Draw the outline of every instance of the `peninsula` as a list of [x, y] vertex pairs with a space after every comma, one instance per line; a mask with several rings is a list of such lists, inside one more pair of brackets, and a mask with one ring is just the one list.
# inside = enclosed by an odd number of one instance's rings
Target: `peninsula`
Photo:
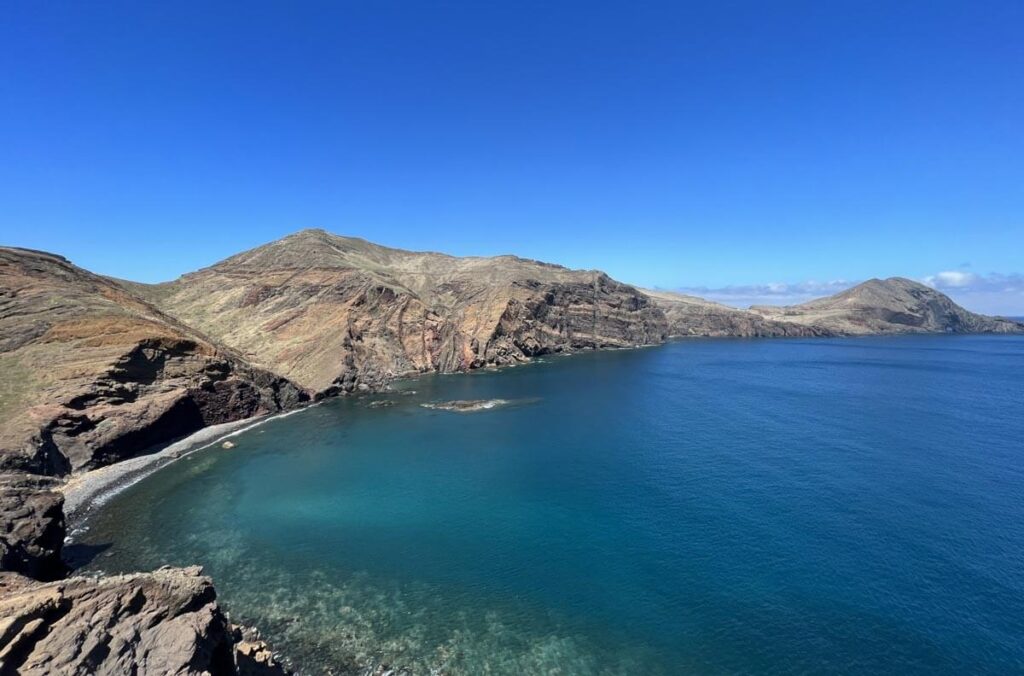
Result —
[[[212, 583], [197, 569], [173, 569], [105, 578], [71, 576], [61, 556], [66, 530], [61, 486], [84, 473], [149, 454], [204, 427], [292, 410], [324, 398], [383, 390], [394, 379], [435, 372], [450, 373], [520, 363], [539, 355], [659, 344], [674, 337], [814, 337], [915, 333], [1022, 333], [1024, 324], [972, 313], [930, 287], [904, 278], [874, 279], [830, 297], [788, 307], [733, 308], [689, 295], [635, 288], [598, 271], [577, 270], [512, 256], [487, 258], [404, 251], [315, 230], [305, 230], [163, 284], [141, 284], [96, 275], [53, 253], [0, 247], [0, 638], [0, 665], [22, 673], [120, 673], [126, 665], [140, 664], [157, 673], [284, 673], [286, 669], [252, 629], [234, 626], [218, 604]], [[469, 410], [479, 402], [450, 402], [452, 410]]]

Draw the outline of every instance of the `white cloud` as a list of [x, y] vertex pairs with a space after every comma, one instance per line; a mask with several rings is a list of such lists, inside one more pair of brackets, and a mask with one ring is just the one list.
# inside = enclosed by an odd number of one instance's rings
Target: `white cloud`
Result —
[[977, 274], [961, 270], [940, 272], [922, 279], [924, 283], [947, 294], [956, 302], [973, 311], [991, 314], [1014, 316], [1024, 316], [1024, 274], [1018, 273], [1003, 274], [999, 273]]
[[924, 278], [923, 282], [935, 288], [964, 288], [969, 287], [979, 280], [979, 276], [973, 273], [964, 271], [944, 271]]

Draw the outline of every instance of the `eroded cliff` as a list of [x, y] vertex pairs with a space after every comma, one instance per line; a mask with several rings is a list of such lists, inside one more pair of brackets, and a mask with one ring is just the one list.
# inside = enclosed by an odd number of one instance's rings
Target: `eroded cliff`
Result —
[[282, 377], [246, 364], [241, 358], [165, 314], [116, 283], [75, 266], [57, 255], [0, 247], [0, 470], [21, 470], [57, 476], [109, 464], [210, 424], [291, 408], [308, 399], [308, 394]]
[[481, 258], [401, 251], [316, 230], [306, 230], [143, 292], [160, 309], [238, 351], [253, 363], [319, 392], [351, 391], [362, 385], [371, 389], [398, 375], [433, 371], [448, 372], [519, 362], [535, 355], [573, 349], [635, 346], [662, 342], [669, 331], [663, 314], [640, 292], [597, 271], [578, 271], [510, 256]]

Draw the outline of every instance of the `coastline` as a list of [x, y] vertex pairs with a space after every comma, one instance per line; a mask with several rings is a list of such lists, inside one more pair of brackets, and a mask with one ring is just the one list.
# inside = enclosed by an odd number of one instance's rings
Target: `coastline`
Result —
[[177, 460], [199, 451], [209, 448], [225, 440], [276, 419], [288, 416], [318, 405], [323, 401], [292, 410], [274, 414], [264, 414], [204, 427], [170, 444], [156, 452], [131, 458], [73, 476], [64, 484], [56, 489], [64, 498], [64, 512], [68, 530], [67, 540], [73, 539], [92, 510], [101, 506], [117, 494]]
[[[264, 414], [204, 427], [178, 440], [155, 452], [130, 458], [72, 476], [63, 484], [53, 489], [63, 495], [65, 520], [67, 528], [66, 541], [72, 541], [80, 532], [92, 511], [101, 507], [114, 496], [177, 460], [191, 454], [211, 447], [225, 440], [276, 419], [285, 417], [320, 405], [332, 397], [326, 397], [295, 409], [273, 414]], [[571, 357], [579, 354], [654, 348], [667, 344], [667, 340], [660, 343], [616, 346], [590, 347], [551, 353], [529, 358], [525, 362], [509, 364], [489, 364], [481, 368], [449, 373], [418, 373], [406, 374], [388, 383], [388, 390], [398, 382], [417, 380], [426, 375], [452, 375], [463, 376], [491, 369], [501, 370], [515, 367], [544, 364], [544, 357]]]
[[[282, 418], [319, 405], [333, 397], [327, 397], [298, 408], [278, 413], [260, 415], [204, 427], [170, 444], [156, 452], [131, 458], [73, 476], [55, 490], [64, 496], [64, 511], [69, 542], [77, 534], [93, 509], [101, 507], [119, 493], [179, 459], [212, 446], [275, 419]], [[721, 336], [671, 335], [659, 343], [616, 346], [589, 347], [548, 353], [529, 358], [523, 362], [508, 364], [489, 364], [472, 370], [443, 373], [424, 373], [406, 374], [388, 383], [389, 389], [399, 382], [413, 382], [425, 376], [464, 376], [489, 371], [544, 364], [549, 359], [555, 357], [569, 357], [591, 353], [625, 351], [664, 347], [668, 343], [704, 340], [795, 340], [840, 338], [850, 339], [935, 336], [950, 337], [949, 333], [927, 332], [908, 332], [896, 334], [873, 333], [869, 334], [825, 336]], [[960, 336], [983, 335], [993, 336], [1004, 335], [985, 332], [966, 332]]]

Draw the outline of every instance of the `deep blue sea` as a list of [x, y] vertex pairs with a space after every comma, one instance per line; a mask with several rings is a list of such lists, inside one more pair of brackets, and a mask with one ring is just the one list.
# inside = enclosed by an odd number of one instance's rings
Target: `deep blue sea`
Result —
[[[253, 623], [306, 673], [345, 673], [385, 664], [419, 673], [470, 674], [943, 674], [1024, 672], [1024, 337], [928, 336], [916, 337], [790, 340], [687, 340], [655, 348], [548, 358], [524, 367], [409, 381], [394, 395], [335, 400], [239, 434], [231, 451], [217, 446], [174, 463], [117, 496], [91, 520], [79, 544], [94, 545], [90, 568], [114, 571], [202, 563], [235, 620]], [[504, 399], [508, 404], [465, 414], [425, 408], [421, 404], [458, 399]]]

